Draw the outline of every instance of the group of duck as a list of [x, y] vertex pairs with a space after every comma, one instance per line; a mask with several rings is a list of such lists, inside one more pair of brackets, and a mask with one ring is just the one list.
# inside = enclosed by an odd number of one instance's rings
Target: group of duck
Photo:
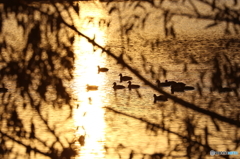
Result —
[[[176, 92], [182, 92], [194, 90], [195, 88], [191, 86], [189, 86], [182, 82], [171, 81], [165, 80], [165, 82], [160, 82], [160, 80], [156, 80], [156, 86], [161, 89], [161, 88], [166, 87], [170, 87], [171, 91], [171, 94], [173, 94]], [[123, 76], [120, 72], [119, 77], [120, 75], [120, 83], [124, 81], [128, 81], [128, 86], [127, 86], [129, 90], [133, 89], [137, 89], [140, 88], [140, 85], [132, 84], [131, 80], [133, 80], [133, 78], [129, 76]], [[168, 99], [166, 96], [162, 95], [157, 96], [156, 94], [153, 95], [154, 99], [154, 103], [156, 103], [158, 101], [167, 101]], [[120, 89], [124, 89], [127, 88], [123, 85], [118, 85], [115, 81], [113, 84], [113, 89], [116, 90]], [[231, 88], [223, 87], [225, 88], [221, 87], [218, 89], [220, 93], [225, 92], [229, 92], [233, 90]], [[106, 72], [110, 69], [98, 66], [98, 73], [102, 72]], [[87, 89], [90, 90], [97, 90], [98, 88], [98, 86], [91, 85], [87, 85]]]
[[[127, 81], [128, 81], [128, 88], [129, 90], [134, 89], [140, 88], [140, 85], [131, 84], [133, 83], [131, 81], [133, 78], [129, 76], [123, 76], [120, 72], [119, 77], [120, 75], [120, 82]], [[113, 84], [113, 89], [116, 90], [121, 89], [125, 89], [126, 87], [122, 85], [118, 85], [115, 81]], [[106, 72], [110, 69], [98, 66], [98, 75], [101, 72]], [[87, 89], [88, 91], [91, 90], [97, 90], [98, 88], [98, 86], [92, 85], [87, 85]]]
[[[171, 94], [174, 94], [176, 92], [184, 92], [188, 90], [194, 90], [194, 87], [190, 86], [187, 86], [185, 83], [181, 82], [172, 81], [164, 80], [166, 81], [161, 83], [160, 80], [156, 80], [157, 87], [159, 88], [166, 87], [170, 87], [171, 89]], [[165, 96], [163, 95], [157, 96], [155, 93], [154, 95], [154, 103], [156, 103], [158, 101], [166, 101], [169, 99]]]
[[171, 81], [165, 80], [165, 82], [161, 83], [160, 80], [156, 80], [157, 86], [158, 88], [165, 87], [171, 87], [171, 93], [174, 94], [174, 92], [183, 92], [187, 90], [194, 90], [194, 87], [190, 86], [186, 86], [186, 84], [182, 82]]
[[[194, 87], [190, 86], [186, 86], [186, 84], [181, 82], [170, 81], [166, 80], [166, 81], [161, 83], [160, 80], [156, 80], [156, 85], [158, 88], [167, 87], [171, 87], [171, 93], [174, 94], [174, 92], [184, 92], [186, 90], [194, 90]], [[120, 73], [119, 75], [120, 79], [120, 83], [124, 81], [126, 81], [128, 82], [128, 86], [127, 87], [129, 90], [136, 89], [140, 88], [140, 85], [132, 84], [131, 80], [133, 80], [133, 78], [129, 76], [124, 76]], [[158, 96], [155, 94], [153, 95], [154, 99], [154, 103], [156, 103], [158, 101], [166, 101], [168, 100], [167, 97], [166, 97], [162, 95]], [[124, 89], [127, 88], [123, 85], [120, 85], [115, 82], [113, 84], [113, 89], [116, 90], [120, 89]], [[97, 90], [98, 88], [98, 86], [91, 85], [87, 85], [87, 90]], [[110, 69], [98, 66], [98, 73], [102, 72], [106, 72]]]

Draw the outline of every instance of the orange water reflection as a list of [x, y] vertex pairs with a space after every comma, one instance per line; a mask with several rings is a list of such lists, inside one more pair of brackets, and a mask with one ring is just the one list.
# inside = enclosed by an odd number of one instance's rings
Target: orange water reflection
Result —
[[[103, 104], [107, 102], [106, 95], [106, 91], [103, 86], [106, 85], [107, 74], [103, 73], [98, 74], [97, 66], [106, 66], [106, 61], [105, 57], [101, 54], [101, 50], [94, 50], [92, 45], [85, 39], [81, 37], [76, 37], [74, 47], [74, 51], [76, 55], [75, 71], [74, 74], [75, 78], [74, 83], [75, 93], [77, 96], [79, 107], [75, 110], [74, 117], [75, 126], [78, 127], [76, 134], [77, 137], [82, 136], [81, 135], [85, 137], [85, 144], [81, 146], [79, 142], [75, 143], [80, 146], [80, 155], [76, 158], [83, 159], [88, 159], [105, 158], [104, 141], [105, 143], [105, 128], [104, 113]], [[90, 37], [95, 37], [95, 39], [100, 45], [104, 46], [106, 42], [105, 35], [105, 31], [97, 25], [102, 13], [101, 9], [98, 10], [97, 7], [89, 8], [89, 4], [88, 7], [81, 7], [82, 9], [80, 15], [92, 19], [91, 23], [85, 19], [81, 22], [77, 23], [81, 26], [81, 32]], [[95, 85], [99, 87], [97, 91], [86, 91], [86, 84]]]

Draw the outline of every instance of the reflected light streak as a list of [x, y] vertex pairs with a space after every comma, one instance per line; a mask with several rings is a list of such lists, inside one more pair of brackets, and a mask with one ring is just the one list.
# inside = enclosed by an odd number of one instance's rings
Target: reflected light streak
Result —
[[[75, 93], [77, 97], [79, 105], [79, 109], [75, 109], [74, 115], [74, 119], [75, 125], [78, 129], [75, 135], [79, 138], [81, 135], [85, 136], [85, 144], [81, 146], [78, 141], [76, 143], [80, 148], [78, 159], [101, 159], [105, 158], [105, 151], [104, 147], [105, 137], [105, 130], [104, 109], [102, 108], [107, 101], [106, 96], [106, 90], [104, 90], [104, 86], [106, 83], [107, 74], [98, 74], [97, 66], [106, 66], [104, 57], [101, 54], [101, 50], [97, 50], [93, 53], [93, 46], [85, 39], [81, 37], [76, 37], [74, 44], [74, 51], [76, 55], [74, 78]], [[84, 23], [80, 23], [81, 27], [83, 27], [81, 30], [84, 34], [90, 37], [95, 37], [95, 39], [100, 45], [104, 46], [106, 42], [104, 38], [105, 34], [97, 25], [81, 25]], [[97, 91], [86, 91], [86, 84], [95, 85], [99, 87]], [[91, 15], [91, 10], [85, 10], [83, 13], [90, 12]], [[97, 10], [92, 10], [95, 14], [96, 11]], [[101, 15], [100, 13], [97, 14]]]

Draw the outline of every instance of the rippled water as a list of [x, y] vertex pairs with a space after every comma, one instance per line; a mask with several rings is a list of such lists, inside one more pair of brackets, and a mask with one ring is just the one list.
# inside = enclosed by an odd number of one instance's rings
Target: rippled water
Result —
[[[106, 158], [118, 158], [119, 155], [127, 159], [133, 149], [135, 156], [141, 158], [142, 154], [165, 153], [170, 153], [171, 147], [179, 144], [183, 146], [180, 136], [187, 131], [184, 127], [184, 119], [187, 114], [193, 114], [197, 122], [195, 123], [196, 129], [196, 133], [200, 135], [204, 133], [204, 129], [207, 123], [212, 134], [216, 131], [214, 125], [210, 124], [206, 117], [193, 111], [175, 104], [171, 101], [158, 105], [153, 103], [153, 94], [157, 93], [134, 76], [133, 83], [141, 85], [140, 91], [118, 90], [115, 93], [111, 87], [113, 82], [119, 82], [119, 73], [126, 75], [132, 75], [129, 71], [116, 65], [116, 61], [112, 60], [107, 56], [96, 51], [97, 52], [87, 54], [84, 52], [77, 55], [79, 58], [76, 63], [76, 70], [86, 62], [86, 67], [84, 71], [80, 68], [85, 74], [76, 71], [76, 78], [79, 83], [77, 87], [81, 84], [83, 89], [86, 83], [99, 85], [99, 90], [95, 92], [84, 92], [81, 99], [86, 102], [80, 102], [81, 108], [87, 105], [85, 120], [90, 119], [92, 123], [89, 129], [85, 129], [89, 135], [86, 141], [86, 145], [91, 138], [95, 138], [94, 130], [98, 132], [96, 143], [101, 146], [94, 148], [92, 147], [93, 143], [89, 143], [91, 148], [84, 147], [81, 153], [82, 158], [89, 158], [88, 155], [92, 153], [93, 158], [103, 158], [103, 153]], [[100, 32], [100, 36], [89, 26], [86, 31], [90, 30], [92, 34], [96, 33], [96, 37], [100, 37], [99, 42], [105, 44], [118, 55], [124, 50], [129, 57], [125, 59], [131, 64], [146, 78], [154, 83], [156, 78], [172, 80], [185, 82], [189, 85], [196, 87], [196, 83], [200, 83], [200, 73], [207, 70], [210, 74], [213, 66], [210, 64], [213, 60], [214, 54], [218, 52], [225, 52], [235, 62], [239, 62], [237, 44], [230, 49], [226, 49], [221, 43], [228, 39], [209, 39], [203, 36], [198, 39], [182, 37], [180, 40], [172, 40], [160, 41], [158, 46], [154, 46], [154, 50], [146, 44], [157, 36], [154, 32], [149, 32], [150, 28], [129, 36], [130, 41], [130, 45], [121, 44], [121, 39], [116, 37], [112, 30], [116, 29], [114, 26], [104, 32]], [[204, 83], [207, 85], [203, 91], [207, 97], [203, 100], [196, 91], [189, 91], [182, 94], [176, 92], [176, 96], [180, 97], [188, 101], [193, 101], [202, 108], [206, 108], [211, 98], [217, 96], [220, 101], [224, 101], [224, 95], [215, 94], [209, 93], [209, 87], [211, 83], [209, 74], [204, 77]], [[157, 124], [163, 120], [167, 126], [166, 132], [157, 131], [157, 135], [146, 130], [146, 124], [133, 117], [141, 118]], [[226, 132], [222, 131], [222, 135], [218, 136], [213, 135], [208, 142], [213, 142], [214, 147], [218, 149], [225, 148], [227, 140], [222, 140], [220, 136], [227, 136], [234, 134], [235, 128], [228, 127]], [[100, 109], [102, 107], [109, 107], [132, 116], [132, 118], [121, 115], [117, 115], [109, 111]], [[96, 65], [110, 68], [107, 73], [96, 74]], [[184, 156], [185, 152], [181, 150], [172, 154], [172, 156]], [[159, 66], [167, 70], [166, 78], [159, 71]], [[238, 112], [240, 107], [231, 108], [231, 104], [227, 104], [230, 112], [233, 108]], [[121, 142], [126, 147], [120, 150], [116, 150]], [[92, 8], [85, 12], [94, 14], [93, 18], [97, 20], [95, 16], [95, 12], [92, 13]], [[150, 72], [151, 67], [156, 74], [153, 78]], [[198, 64], [194, 64], [191, 60], [191, 57], [197, 60]], [[158, 22], [154, 21], [157, 23], [149, 26], [154, 28], [158, 26]], [[234, 146], [234, 143], [228, 143], [231, 150]], [[113, 24], [118, 23], [114, 21], [116, 17], [112, 16]], [[195, 31], [191, 30], [192, 34], [199, 34]], [[103, 144], [110, 149], [103, 149]], [[166, 92], [170, 92], [169, 88], [165, 88]], [[87, 103], [91, 97], [91, 105]], [[167, 133], [167, 130], [172, 131], [172, 133]], [[143, 61], [143, 55], [147, 61]], [[119, 2], [118, 6], [124, 5]], [[125, 81], [123, 85], [128, 86]], [[184, 22], [178, 25], [184, 25]], [[220, 110], [216, 112], [223, 113]], [[188, 28], [182, 31], [185, 32]], [[161, 38], [161, 33], [158, 34]], [[121, 14], [128, 14], [124, 12]]]
[[[235, 149], [234, 137], [239, 138], [238, 128], [220, 121], [212, 121], [211, 117], [180, 105], [171, 100], [164, 102], [153, 103], [153, 94], [158, 93], [135, 76], [128, 70], [118, 65], [116, 61], [98, 49], [93, 52], [93, 46], [85, 39], [76, 35], [73, 47], [76, 58], [74, 66], [74, 79], [71, 83], [67, 83], [67, 87], [71, 89], [75, 104], [73, 119], [65, 120], [68, 109], [56, 111], [47, 105], [42, 109], [49, 117], [50, 125], [59, 123], [65, 132], [68, 139], [72, 140], [81, 136], [85, 136], [85, 142], [83, 146], [76, 140], [75, 145], [80, 154], [74, 158], [85, 159], [104, 159], [129, 158], [130, 154], [134, 152], [134, 158], [142, 158], [155, 153], [168, 155], [172, 158], [186, 158], [187, 144], [185, 136], [205, 145], [209, 145], [216, 150], [234, 150], [240, 152], [239, 145]], [[133, 11], [131, 7], [125, 7], [136, 2], [124, 2], [112, 3], [106, 7], [106, 3], [94, 2], [79, 2], [81, 8], [80, 13], [82, 20], [76, 22], [81, 32], [93, 38], [102, 46], [110, 49], [114, 54], [119, 55], [124, 52], [124, 59], [143, 76], [154, 84], [156, 79], [183, 82], [196, 88], [194, 91], [187, 91], [183, 93], [177, 93], [173, 95], [200, 107], [239, 121], [239, 116], [240, 105], [238, 99], [233, 92], [226, 94], [220, 94], [216, 92], [210, 92], [211, 78], [214, 69], [213, 64], [215, 55], [219, 53], [220, 60], [225, 64], [223, 53], [227, 55], [231, 62], [239, 64], [240, 59], [239, 50], [240, 43], [237, 39], [227, 48], [225, 44], [230, 37], [222, 37], [222, 26], [212, 29], [202, 29], [203, 24], [207, 24], [207, 21], [196, 21], [187, 18], [175, 19], [178, 39], [165, 39], [162, 30], [159, 29], [161, 22], [156, 20], [159, 14], [157, 10], [146, 4], [146, 10], [151, 16], [144, 29], [137, 29], [126, 37], [120, 37], [119, 32], [119, 20], [126, 22], [131, 14], [143, 15], [140, 9]], [[112, 87], [114, 82], [119, 83], [119, 73], [133, 77], [132, 84], [138, 84], [142, 87], [137, 90], [130, 90], [126, 89], [114, 91]], [[40, 126], [36, 131], [43, 140], [51, 140], [51, 136]], [[115, 13], [108, 16], [108, 9], [115, 5], [120, 8], [122, 19]], [[97, 65], [109, 68], [109, 72], [97, 74]], [[86, 84], [99, 86], [98, 91], [86, 91]], [[158, 130], [149, 128], [146, 121], [158, 125]], [[99, 20], [111, 21], [109, 29], [105, 24], [99, 25]], [[197, 84], [201, 84], [203, 96], [200, 95]], [[24, 110], [19, 116], [23, 118], [29, 113]], [[213, 98], [215, 104], [210, 108], [208, 106]], [[203, 139], [206, 131], [209, 135], [207, 141]], [[170, 93], [170, 88], [163, 88], [165, 92]], [[31, 115], [29, 118], [25, 118], [28, 123], [31, 119]], [[127, 87], [127, 82], [120, 83]], [[191, 123], [194, 130], [189, 130]], [[199, 148], [199, 152], [204, 151], [203, 148]], [[201, 74], [205, 73], [202, 80]], [[194, 21], [191, 25], [185, 25]], [[195, 131], [191, 135], [190, 131]], [[10, 90], [14, 90], [14, 86]]]

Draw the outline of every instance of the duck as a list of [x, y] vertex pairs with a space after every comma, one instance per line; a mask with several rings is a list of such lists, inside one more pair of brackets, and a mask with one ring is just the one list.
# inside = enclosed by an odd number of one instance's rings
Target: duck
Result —
[[153, 95], [154, 99], [154, 103], [156, 103], [158, 101], [168, 101], [168, 98], [166, 96], [162, 95], [157, 96], [156, 94]]
[[174, 87], [182, 88], [186, 86], [186, 84], [182, 82], [174, 82], [176, 83], [172, 83], [171, 86]]
[[[157, 86], [158, 88], [163, 87], [169, 87], [171, 84], [167, 82], [163, 83], [160, 82], [160, 80], [156, 80]], [[166, 79], [166, 81], [167, 81], [167, 80]]]
[[186, 85], [186, 84], [182, 82], [178, 82], [173, 84], [174, 86], [174, 84], [179, 85], [183, 87], [187, 86]]
[[92, 85], [88, 85], [87, 83], [87, 89], [86, 87], [87, 91], [93, 91], [98, 90], [98, 86]]
[[178, 82], [165, 80], [165, 83], [168, 83], [170, 85], [177, 83]]
[[110, 69], [106, 68], [101, 68], [100, 66], [96, 66], [98, 67], [98, 74], [101, 72], [106, 72]]
[[174, 94], [174, 92], [184, 92], [185, 88], [185, 84], [183, 83], [175, 83], [171, 85], [171, 93]]
[[9, 90], [6, 88], [0, 88], [0, 92], [7, 92]]
[[133, 80], [132, 79], [132, 77], [128, 76], [122, 76], [121, 72], [119, 75], [120, 77], [120, 82], [125, 81]]
[[114, 85], [113, 88], [114, 90], [119, 89], [124, 89], [126, 87], [122, 85], [117, 85], [115, 81], [113, 84]]
[[232, 92], [234, 90], [228, 87], [221, 87], [221, 85], [218, 89], [219, 93]]
[[184, 90], [194, 90], [195, 88], [191, 86], [186, 86], [185, 85]]
[[128, 86], [129, 90], [134, 89], [140, 88], [140, 85], [132, 85], [130, 80], [129, 82], [128, 80], [129, 85]]

